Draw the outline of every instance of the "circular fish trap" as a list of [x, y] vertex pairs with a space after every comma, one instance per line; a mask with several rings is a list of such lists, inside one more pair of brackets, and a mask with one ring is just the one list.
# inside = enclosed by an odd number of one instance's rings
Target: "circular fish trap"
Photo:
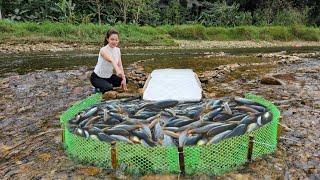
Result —
[[190, 175], [202, 173], [213, 175], [218, 175], [236, 168], [252, 159], [255, 159], [263, 155], [271, 153], [275, 151], [277, 143], [277, 130], [280, 113], [277, 107], [270, 102], [259, 96], [251, 94], [246, 94], [245, 97], [266, 107], [268, 111], [272, 113], [272, 120], [266, 124], [250, 132], [239, 136], [235, 136], [221, 141], [216, 144], [212, 144], [203, 146], [184, 146], [182, 149], [175, 146], [164, 146], [146, 147], [140, 144], [129, 144], [122, 142], [117, 142], [113, 145], [107, 142], [104, 142], [97, 139], [83, 137], [75, 134], [68, 129], [68, 121], [75, 117], [81, 111], [98, 103], [102, 100], [101, 94], [93, 94], [85, 99], [76, 103], [61, 115], [60, 122], [63, 128], [63, 141], [67, 154], [71, 157], [83, 162], [92, 164], [104, 168], [115, 168], [124, 167], [124, 172], [139, 174], [155, 173], [159, 174], [176, 173], [184, 173]]

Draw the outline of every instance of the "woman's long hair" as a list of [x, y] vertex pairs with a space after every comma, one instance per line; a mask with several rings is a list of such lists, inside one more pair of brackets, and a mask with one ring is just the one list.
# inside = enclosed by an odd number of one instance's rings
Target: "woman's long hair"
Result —
[[119, 37], [119, 32], [112, 28], [108, 30], [105, 36], [104, 42], [104, 46], [106, 46], [108, 43], [108, 38], [113, 34], [117, 34]]

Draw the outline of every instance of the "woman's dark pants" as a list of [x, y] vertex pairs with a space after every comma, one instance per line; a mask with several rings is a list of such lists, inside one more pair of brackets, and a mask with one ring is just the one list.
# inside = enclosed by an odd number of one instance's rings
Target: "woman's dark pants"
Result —
[[99, 77], [96, 73], [93, 72], [91, 75], [90, 79], [91, 83], [94, 87], [99, 89], [102, 93], [104, 93], [113, 89], [113, 87], [120, 87], [122, 79], [123, 78], [116, 76], [118, 75], [112, 74], [113, 75], [109, 78], [103, 78]]

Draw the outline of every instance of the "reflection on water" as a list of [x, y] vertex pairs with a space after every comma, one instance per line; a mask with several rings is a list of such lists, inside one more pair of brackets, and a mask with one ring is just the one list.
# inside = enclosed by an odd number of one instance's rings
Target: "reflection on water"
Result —
[[[279, 48], [256, 48], [234, 49], [186, 49], [166, 50], [162, 49], [158, 50], [146, 50], [142, 49], [134, 50], [130, 50], [122, 49], [122, 56], [124, 67], [131, 63], [138, 60], [154, 58], [154, 61], [147, 62], [145, 65], [146, 71], [149, 72], [156, 68], [191, 68], [198, 72], [204, 71], [210, 68], [221, 65], [226, 64], [240, 62], [238, 63], [249, 62], [258, 62], [259, 58], [249, 57], [251, 58], [243, 57], [219, 57], [203, 58], [207, 54], [216, 53], [221, 51], [233, 55], [248, 55], [254, 53], [261, 53], [285, 51], [289, 53], [300, 52], [312, 52], [319, 49], [319, 47], [304, 47], [300, 48], [284, 47]], [[6, 76], [6, 73], [14, 72], [15, 73], [23, 74], [37, 70], [41, 70], [45, 69], [49, 70], [66, 69], [73, 69], [82, 66], [86, 66], [90, 69], [92, 69], [96, 63], [98, 52], [69, 51], [67, 52], [39, 52], [12, 54], [4, 54], [0, 55], [0, 77]]]

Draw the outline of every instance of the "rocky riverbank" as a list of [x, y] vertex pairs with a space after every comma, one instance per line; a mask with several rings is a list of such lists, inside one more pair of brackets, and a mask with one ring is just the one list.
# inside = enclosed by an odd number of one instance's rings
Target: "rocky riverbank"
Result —
[[[312, 41], [289, 41], [291, 42], [273, 41], [270, 42], [266, 41], [196, 41], [178, 40], [174, 40], [176, 46], [138, 46], [122, 47], [120, 48], [133, 49], [197, 49], [220, 48], [256, 48], [279, 47], [289, 47], [298, 48], [310, 46], [320, 46], [320, 42]], [[34, 52], [47, 51], [54, 52], [63, 51], [86, 50], [96, 50], [100, 48], [101, 44], [91, 44], [69, 43], [53, 43], [49, 42], [31, 43], [23, 43], [23, 44], [16, 42], [4, 42], [0, 44], [0, 53], [10, 54], [14, 53], [29, 52]]]
[[[319, 52], [311, 54], [287, 54], [279, 52], [270, 54], [255, 54], [261, 59], [261, 63], [255, 64], [231, 64], [220, 66], [208, 71], [198, 74], [205, 92], [205, 97], [218, 97], [222, 94], [230, 96], [241, 96], [248, 92], [259, 95], [273, 102], [280, 108], [282, 115], [281, 123], [282, 131], [276, 153], [257, 159], [251, 163], [225, 175], [216, 177], [218, 179], [265, 179], [320, 179], [319, 133], [320, 125], [320, 68]], [[88, 79], [91, 72], [87, 67], [82, 67], [76, 70], [37, 71], [23, 75], [13, 74], [0, 80], [1, 95], [0, 100], [0, 176], [6, 179], [68, 179], [72, 178], [76, 179], [115, 178], [129, 178], [121, 173], [115, 173], [109, 169], [103, 169], [79, 163], [66, 156], [61, 143], [61, 133], [59, 118], [62, 113], [75, 102], [84, 98], [92, 93], [92, 88]], [[148, 73], [144, 71], [143, 64], [147, 59], [130, 65], [128, 69], [131, 89], [142, 87]], [[152, 179], [157, 178], [176, 179], [177, 175], [160, 176], [156, 175], [142, 176], [142, 179]], [[258, 65], [265, 67], [271, 65], [265, 72], [257, 70]], [[213, 178], [206, 175], [197, 175], [189, 178]], [[251, 79], [244, 78], [246, 74], [255, 74]], [[240, 75], [235, 78], [228, 77], [235, 73]], [[249, 68], [243, 70], [244, 66]], [[221, 53], [216, 55], [221, 57]]]

